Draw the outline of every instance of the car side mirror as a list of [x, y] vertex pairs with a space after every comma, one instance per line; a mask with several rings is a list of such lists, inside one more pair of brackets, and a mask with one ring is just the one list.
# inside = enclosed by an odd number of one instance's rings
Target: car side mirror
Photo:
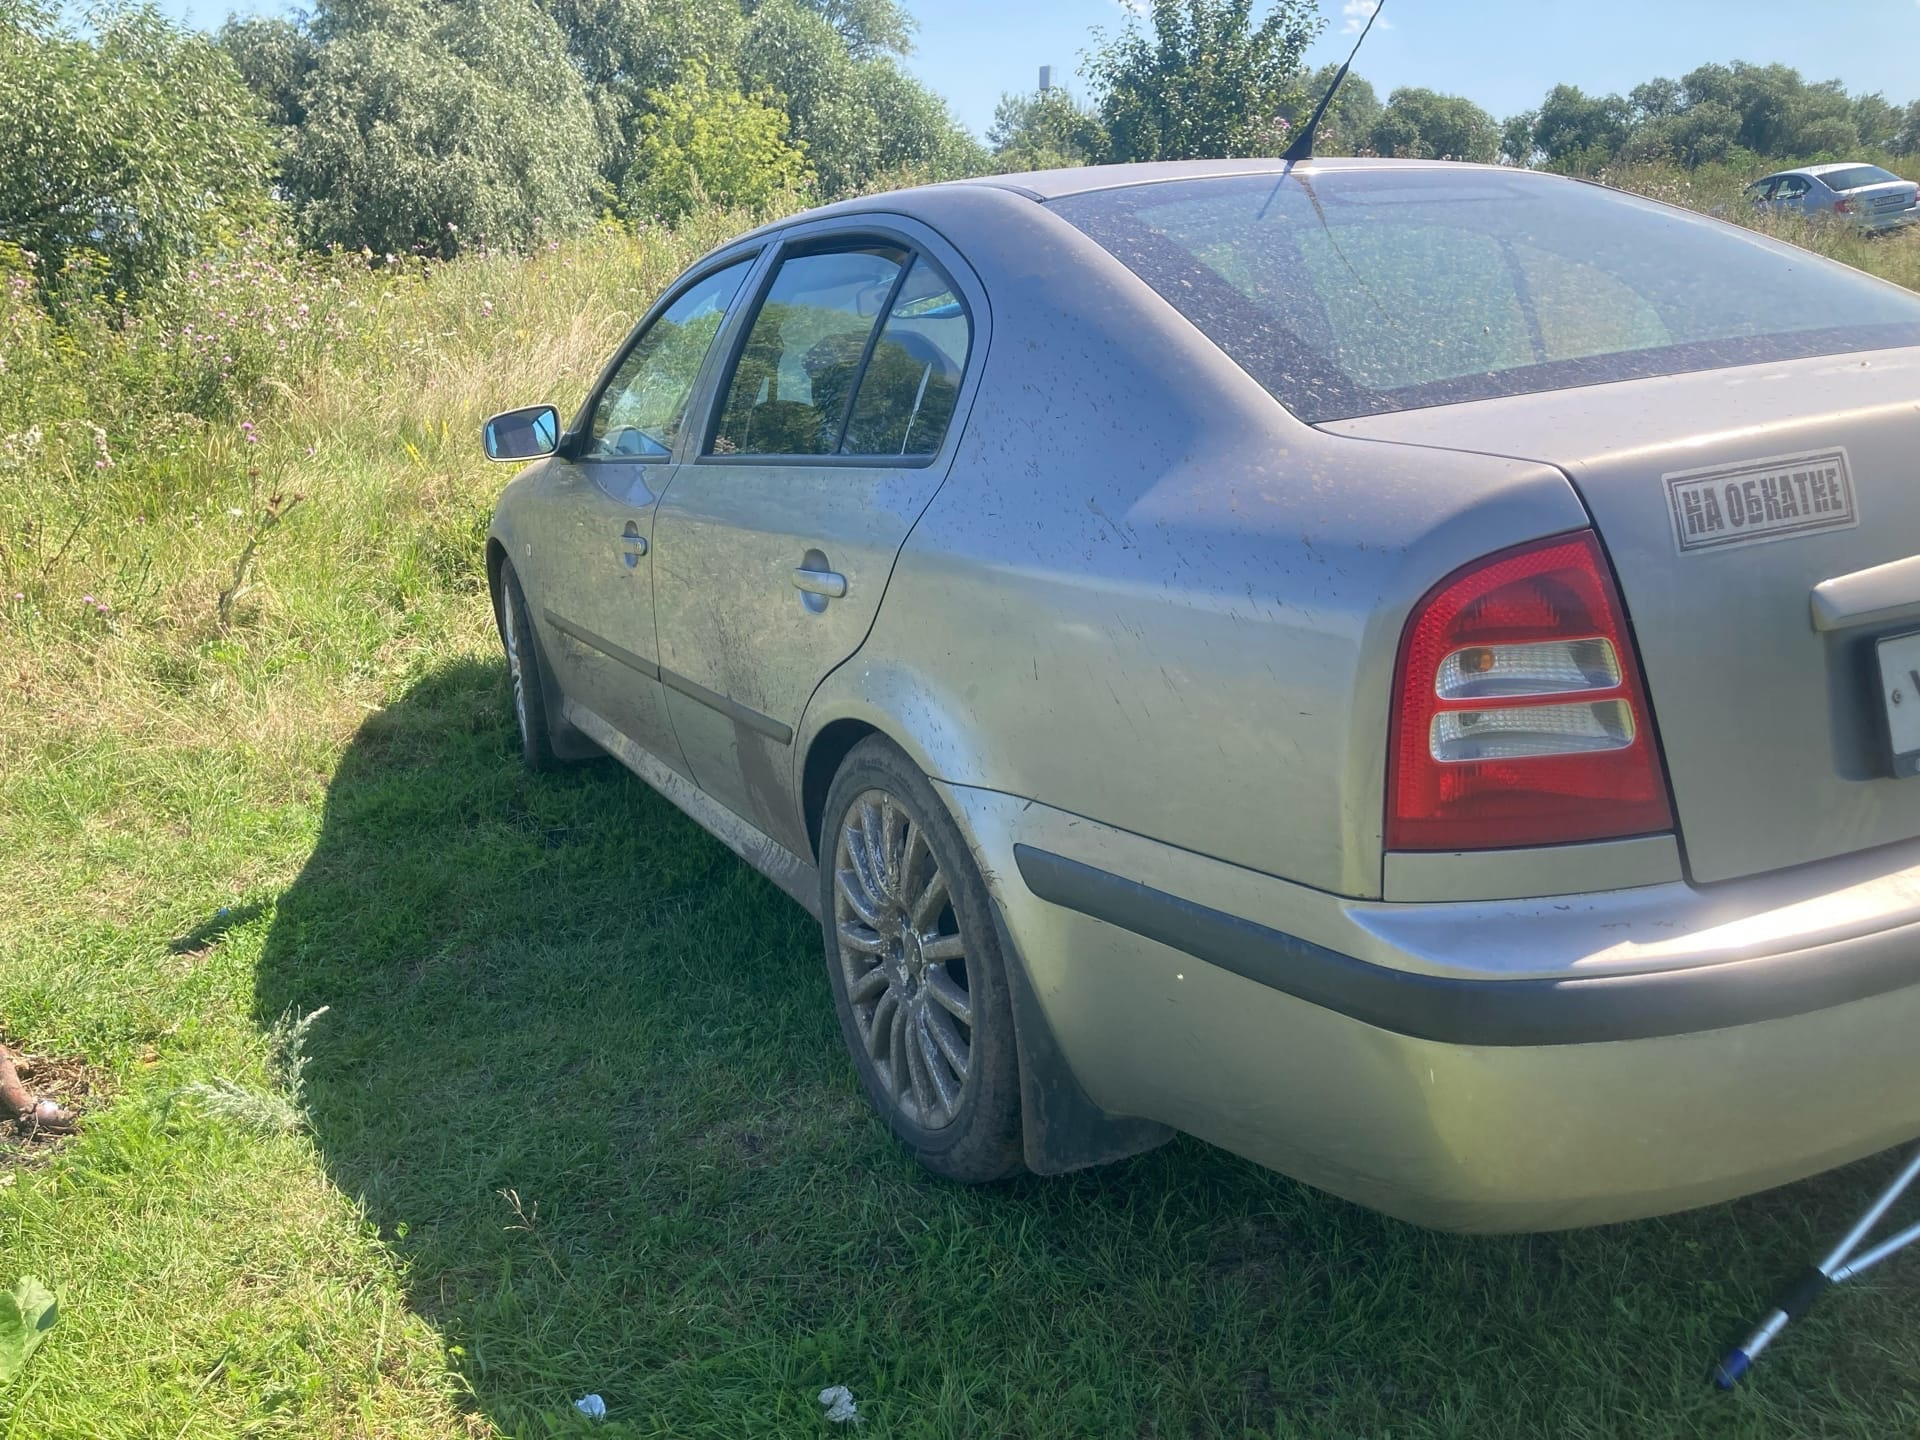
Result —
[[550, 404], [508, 411], [489, 418], [483, 425], [483, 445], [488, 459], [498, 461], [522, 461], [540, 458], [554, 453], [557, 448], [560, 430], [557, 410]]

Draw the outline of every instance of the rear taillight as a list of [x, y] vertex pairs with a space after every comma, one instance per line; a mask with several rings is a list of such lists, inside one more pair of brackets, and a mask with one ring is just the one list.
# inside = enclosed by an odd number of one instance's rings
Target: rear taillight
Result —
[[1416, 605], [1402, 639], [1395, 680], [1386, 833], [1388, 849], [1461, 850], [1587, 841], [1671, 829], [1666, 782], [1651, 730], [1649, 709], [1617, 592], [1594, 534], [1581, 532], [1505, 550], [1453, 573]]
[[1835, 213], [1846, 214], [1851, 213], [1853, 209], [1853, 205], [1851, 201], [1843, 198], [1836, 201], [1834, 208]]

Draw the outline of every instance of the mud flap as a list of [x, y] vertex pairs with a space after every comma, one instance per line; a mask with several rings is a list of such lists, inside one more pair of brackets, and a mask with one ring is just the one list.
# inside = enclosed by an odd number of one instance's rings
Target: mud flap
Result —
[[1122, 1159], [1154, 1148], [1171, 1139], [1175, 1131], [1154, 1121], [1110, 1115], [1085, 1094], [1059, 1047], [997, 904], [992, 904], [993, 918], [1006, 970], [1015, 1025], [1021, 1085], [1024, 1160], [1028, 1168], [1038, 1174], [1061, 1174]]

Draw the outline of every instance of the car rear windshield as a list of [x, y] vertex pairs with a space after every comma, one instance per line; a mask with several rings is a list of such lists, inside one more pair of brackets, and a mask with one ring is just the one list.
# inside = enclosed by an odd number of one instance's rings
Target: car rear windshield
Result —
[[1819, 178], [1828, 188], [1836, 192], [1845, 191], [1861, 187], [1897, 181], [1899, 177], [1879, 167], [1870, 165], [1860, 165], [1839, 170], [1822, 172]]
[[1588, 184], [1522, 171], [1375, 168], [1162, 182], [1085, 193], [1053, 200], [1051, 206], [1140, 276], [1294, 413], [1310, 423], [1460, 401], [1799, 357], [1920, 343], [1920, 296], [1739, 227]]

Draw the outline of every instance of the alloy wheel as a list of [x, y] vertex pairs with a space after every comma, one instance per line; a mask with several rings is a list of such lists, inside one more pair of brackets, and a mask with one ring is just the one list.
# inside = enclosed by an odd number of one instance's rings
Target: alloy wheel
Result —
[[878, 788], [862, 791], [847, 809], [836, 841], [833, 918], [846, 993], [861, 1043], [889, 1099], [903, 1118], [925, 1130], [943, 1129], [957, 1117], [972, 1073], [974, 1009], [967, 978], [967, 946], [945, 877], [922, 829], [893, 794]]

